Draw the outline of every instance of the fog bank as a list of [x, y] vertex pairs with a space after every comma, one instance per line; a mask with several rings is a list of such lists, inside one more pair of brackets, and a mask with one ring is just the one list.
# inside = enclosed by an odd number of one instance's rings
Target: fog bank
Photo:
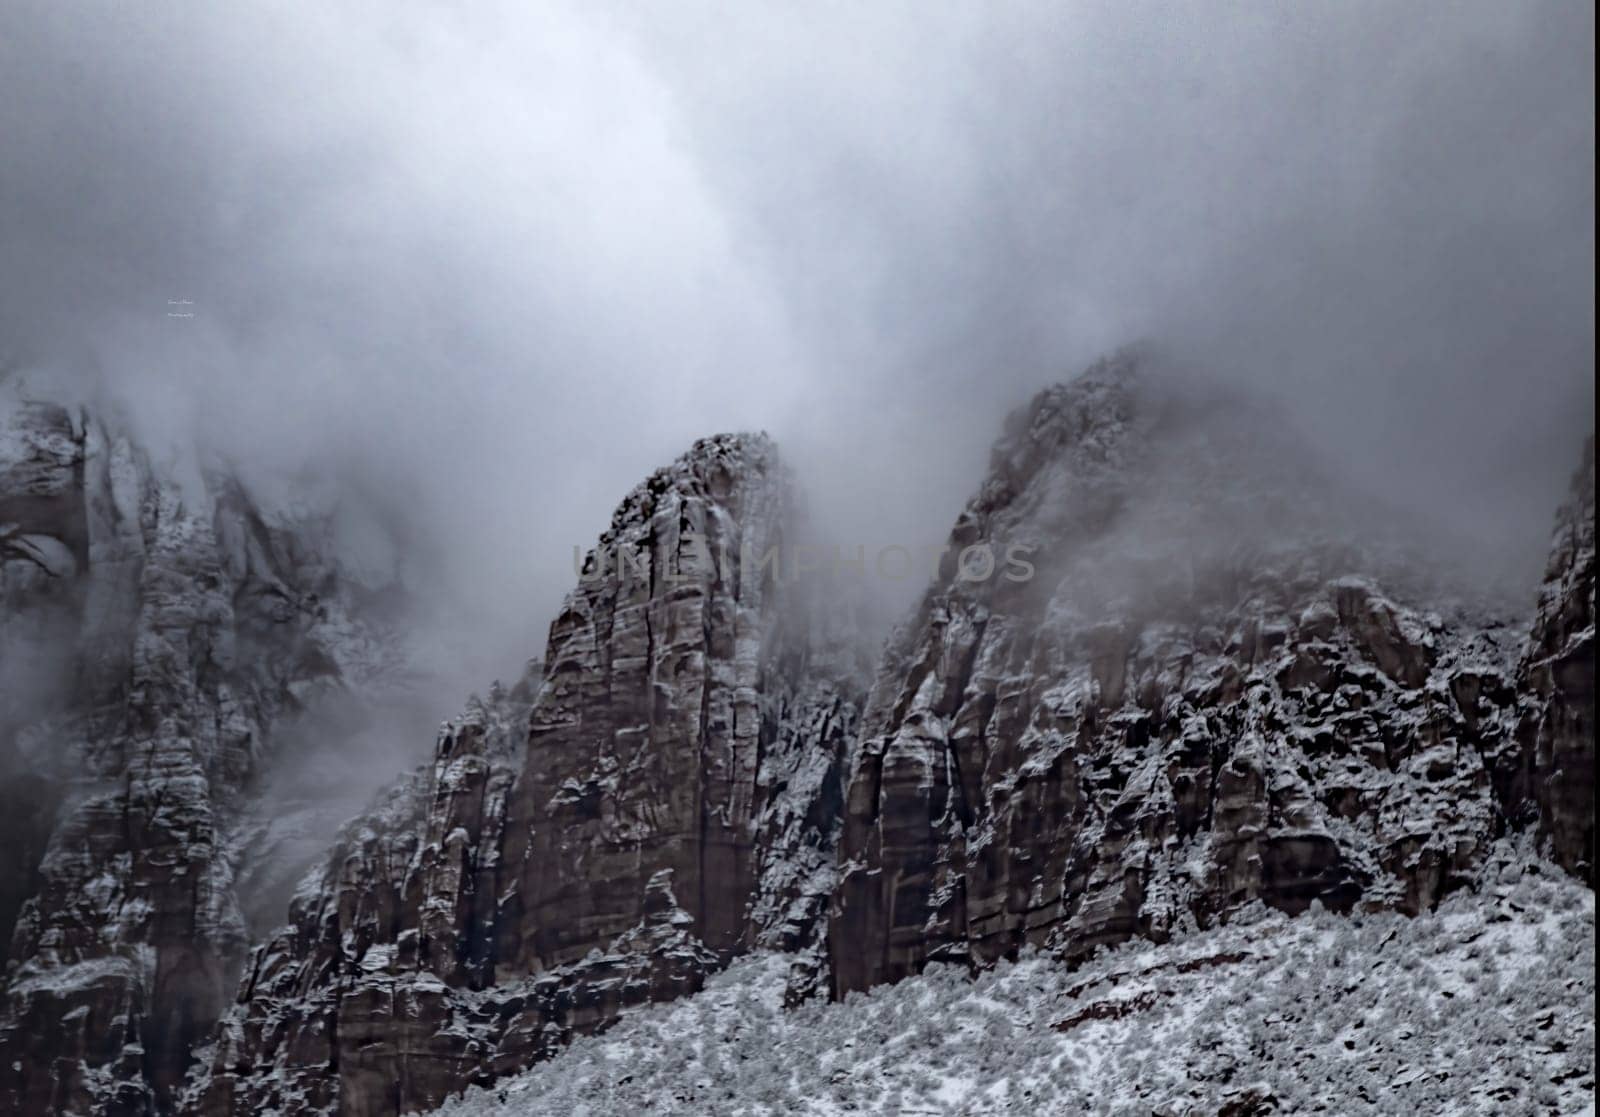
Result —
[[262, 479], [310, 472], [344, 495], [367, 551], [387, 551], [426, 601], [442, 671], [486, 682], [541, 650], [546, 622], [572, 580], [571, 547], [590, 544], [626, 490], [701, 434], [765, 428], [778, 437], [836, 535], [869, 544], [937, 542], [977, 481], [1003, 415], [1042, 385], [1071, 375], [1101, 353], [1138, 338], [1284, 401], [1310, 445], [1398, 503], [1424, 511], [1531, 578], [1593, 407], [1593, 9], [1583, 4], [1238, 4], [1176, 9], [1119, 4], [565, 4], [277, 3], [125, 5], [11, 0], [0, 17], [0, 355], [37, 385], [66, 381], [125, 400], [156, 443], [197, 437]]

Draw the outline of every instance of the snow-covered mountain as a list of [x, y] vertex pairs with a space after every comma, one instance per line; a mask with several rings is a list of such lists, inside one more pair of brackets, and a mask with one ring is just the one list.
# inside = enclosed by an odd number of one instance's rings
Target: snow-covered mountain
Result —
[[607, 1026], [627, 1006], [689, 994], [733, 958], [761, 946], [795, 951], [799, 969], [815, 963], [831, 885], [842, 785], [867, 665], [840, 635], [839, 603], [782, 583], [780, 572], [752, 560], [780, 548], [788, 526], [792, 484], [769, 439], [754, 435], [707, 439], [634, 490], [622, 503], [551, 628], [542, 675], [476, 706], [441, 734], [434, 764], [352, 827], [290, 909], [291, 925], [257, 952], [214, 1047], [206, 1050], [187, 1102], [196, 1112], [393, 1113], [439, 1103], [463, 1088], [554, 1053], [572, 1037]]
[[1536, 713], [1542, 692], [1515, 663], [1524, 639], [1497, 609], [1463, 595], [1461, 574], [1425, 563], [1377, 505], [1302, 464], [1280, 417], [1248, 400], [1173, 382], [1125, 355], [1035, 399], [996, 447], [990, 477], [955, 525], [951, 547], [1027, 545], [1040, 572], [1029, 582], [966, 579], [952, 566], [891, 644], [867, 708], [853, 769], [830, 933], [836, 994], [908, 976], [933, 959], [987, 964], [1030, 944], [1074, 958], [1137, 934], [1157, 941], [1258, 899], [1291, 914], [1318, 902], [1333, 910], [1426, 910], [1464, 883], [1508, 824], [1537, 821], [1561, 863], [1587, 876], [1593, 861], [1592, 817], [1568, 827], [1563, 804], [1588, 798], [1577, 749], [1592, 748], [1592, 694], [1574, 680], [1592, 660], [1592, 498], [1561, 538], [1540, 623], [1565, 626], [1534, 643], [1573, 660], [1571, 690], [1552, 697], [1564, 714]]
[[[1254, 401], [1166, 376], [1148, 359], [1125, 353], [1036, 398], [1013, 417], [924, 597], [881, 647], [861, 615], [871, 570], [808, 578], [784, 561], [803, 534], [793, 480], [765, 435], [708, 437], [626, 496], [551, 628], [541, 662], [512, 689], [493, 689], [440, 731], [433, 757], [350, 823], [289, 899], [286, 925], [257, 937], [230, 1008], [223, 993], [246, 944], [234, 881], [256, 865], [263, 819], [250, 790], [309, 681], [358, 689], [384, 674], [362, 658], [375, 641], [331, 566], [237, 497], [185, 501], [90, 421], [59, 410], [13, 409], [0, 445], [0, 539], [7, 632], [96, 624], [49, 676], [99, 680], [0, 726], [31, 774], [40, 727], [68, 718], [97, 781], [60, 810], [34, 814], [2, 894], [23, 897], [0, 1019], [0, 1099], [23, 1113], [390, 1114], [431, 1109], [476, 1086], [463, 1112], [955, 1112], [1092, 1105], [1178, 1112], [1354, 1111], [1427, 1090], [1446, 1113], [1591, 1101], [1593, 971], [1570, 947], [1593, 934], [1594, 512], [1592, 445], [1559, 516], [1546, 579], [1530, 621], [1418, 549], [1380, 506], [1308, 464], [1278, 415]], [[1491, 1056], [1443, 1046], [1457, 998], [1474, 1002], [1472, 1044], [1544, 1045]], [[1409, 1022], [1378, 1047], [1356, 1022], [1376, 1008]], [[917, 1076], [911, 1060], [955, 1057], [950, 1073]]]
[[212, 469], [161, 467], [116, 421], [71, 406], [0, 397], [0, 807], [9, 840], [0, 852], [0, 936], [7, 967], [0, 1003], [0, 1110], [10, 1113], [141, 1114], [165, 1110], [230, 994], [251, 938], [238, 875], [265, 878], [304, 867], [284, 846], [314, 821], [309, 804], [296, 817], [261, 819], [256, 791], [298, 719], [324, 701], [397, 683], [406, 670], [386, 632], [367, 621], [325, 543], [326, 524], [258, 505], [234, 475]]

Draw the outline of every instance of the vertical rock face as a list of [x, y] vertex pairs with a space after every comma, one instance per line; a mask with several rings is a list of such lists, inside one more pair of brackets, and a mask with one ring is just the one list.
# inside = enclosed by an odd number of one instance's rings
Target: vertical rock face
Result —
[[[764, 881], [778, 887], [757, 846], [758, 819], [774, 825], [826, 794], [827, 763], [842, 753], [851, 718], [850, 703], [824, 671], [814, 677], [806, 613], [782, 609], [781, 560], [787, 540], [788, 485], [770, 443], [763, 438], [709, 439], [625, 500], [591, 562], [613, 568], [580, 584], [552, 626], [546, 681], [532, 719], [527, 757], [510, 812], [506, 858], [512, 874], [502, 936], [506, 964], [534, 972], [580, 959], [638, 922], [648, 880], [667, 871], [700, 940], [724, 961], [771, 930], [762, 921], [790, 919], [785, 897], [757, 896]], [[807, 805], [778, 799], [799, 790]]]
[[[505, 937], [507, 963], [532, 971], [560, 966], [604, 946], [638, 921], [647, 880], [666, 869], [706, 946], [726, 957], [744, 934], [744, 907], [756, 877], [750, 829], [761, 746], [759, 689], [764, 646], [775, 619], [776, 594], [769, 578], [739, 565], [781, 544], [787, 490], [770, 445], [753, 440], [703, 443], [671, 471], [636, 490], [618, 510], [593, 561], [614, 566], [571, 593], [552, 627], [546, 684], [532, 721], [528, 754], [512, 810], [507, 858], [516, 873]], [[688, 544], [691, 535], [705, 541], [700, 554]]]
[[0, 859], [0, 959], [9, 957], [10, 939], [20, 908], [38, 887], [38, 870], [51, 829], [61, 781], [71, 762], [57, 755], [40, 741], [52, 718], [69, 708], [72, 652], [58, 634], [76, 630], [86, 591], [79, 569], [86, 564], [88, 519], [82, 482], [83, 446], [72, 416], [64, 408], [14, 402], [0, 416], [0, 615]]
[[207, 1032], [224, 1004], [245, 945], [233, 879], [229, 824], [282, 716], [319, 693], [381, 669], [380, 645], [348, 616], [331, 560], [307, 547], [288, 524], [269, 522], [232, 479], [207, 473], [184, 486], [158, 475], [133, 442], [78, 410], [6, 399], [0, 421], [0, 677], [4, 680], [0, 743], [8, 822], [23, 834], [3, 852], [4, 929], [10, 942], [0, 1012], [0, 1110], [28, 1114], [146, 1114], [164, 1105], [183, 1076], [190, 1046]]
[[[1170, 384], [1152, 384], [1125, 355], [1043, 395], [1012, 419], [983, 488], [954, 527], [951, 548], [1027, 546], [1033, 578], [965, 580], [955, 560], [896, 640], [869, 700], [851, 784], [829, 935], [836, 995], [917, 972], [929, 959], [991, 960], [1034, 942], [1073, 957], [1138, 934], [1160, 941], [1177, 925], [1207, 923], [1254, 898], [1293, 913], [1313, 904], [1423, 909], [1460, 882], [1507, 821], [1492, 773], [1517, 751], [1510, 661], [1517, 650], [1496, 617], [1453, 608], [1406, 557], [1355, 529], [1364, 516], [1297, 462], [1304, 456], [1274, 441], [1275, 419], [1237, 400], [1210, 401]], [[1592, 743], [1592, 679], [1576, 667], [1592, 639], [1592, 578], [1592, 503], [1587, 598], [1573, 589], [1582, 541], [1559, 550], [1542, 625], [1555, 660], [1540, 660], [1549, 697], [1527, 730], [1547, 820], [1559, 846], [1581, 847], [1583, 786], [1551, 774]]]
[[789, 521], [789, 483], [764, 435], [708, 438], [626, 497], [551, 628], [542, 675], [479, 704], [441, 734], [435, 764], [354, 825], [294, 903], [290, 925], [256, 953], [186, 1103], [197, 1113], [242, 1115], [266, 1108], [361, 1117], [422, 1109], [465, 1087], [518, 1069], [614, 1019], [624, 1006], [690, 993], [734, 955], [760, 945], [797, 951], [797, 988], [819, 980], [817, 943], [831, 885], [846, 753], [860, 705], [860, 664], [827, 603], [783, 584], [781, 562]]
[[1593, 885], [1595, 866], [1595, 478], [1594, 443], [1592, 435], [1585, 447], [1583, 462], [1573, 479], [1570, 497], [1561, 509], [1531, 637], [1516, 673], [1517, 690], [1524, 697], [1515, 767], [1505, 779], [1507, 797], [1512, 803], [1537, 812], [1539, 833], [1549, 841], [1552, 858]]

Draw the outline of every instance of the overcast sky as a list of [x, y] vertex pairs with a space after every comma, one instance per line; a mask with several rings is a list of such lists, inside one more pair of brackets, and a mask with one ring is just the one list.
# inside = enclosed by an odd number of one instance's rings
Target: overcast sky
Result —
[[[975, 486], [1004, 412], [1111, 348], [1145, 338], [1289, 400], [1312, 441], [1395, 499], [1432, 507], [1474, 538], [1536, 560], [1593, 408], [1593, 7], [1572, 2], [1241, 4], [854, 2], [845, 3], [121, 2], [6, 0], [0, 7], [0, 353], [35, 376], [97, 377], [131, 401], [158, 439], [197, 429], [258, 472], [313, 466], [395, 522], [488, 663], [535, 653], [570, 574], [571, 545], [590, 543], [627, 489], [703, 433], [768, 428], [842, 535], [936, 541]], [[169, 318], [169, 299], [192, 299], [194, 318]]]

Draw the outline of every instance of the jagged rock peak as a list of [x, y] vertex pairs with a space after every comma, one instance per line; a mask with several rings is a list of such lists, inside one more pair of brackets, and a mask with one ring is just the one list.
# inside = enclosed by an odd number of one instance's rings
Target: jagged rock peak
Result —
[[955, 524], [950, 548], [1026, 546], [1032, 577], [970, 579], [954, 557], [890, 647], [868, 703], [852, 770], [829, 937], [836, 995], [907, 975], [938, 958], [983, 963], [1035, 943], [1077, 959], [1103, 944], [1213, 923], [1253, 899], [1293, 912], [1309, 906], [1425, 908], [1465, 881], [1515, 809], [1498, 774], [1519, 755], [1509, 668], [1517, 649], [1498, 620], [1438, 599], [1438, 581], [1377, 530], [1356, 530], [1365, 506], [1300, 453], [1280, 418], [1238, 394], [1152, 372], [1138, 354], [1120, 354], [1081, 379], [1044, 391], [1006, 425], [985, 483]]
[[[539, 683], [493, 692], [441, 735], [434, 763], [352, 827], [296, 900], [291, 925], [254, 954], [233, 1009], [190, 1086], [193, 1111], [220, 1115], [261, 1108], [374, 1117], [434, 1105], [466, 1086], [512, 1072], [609, 1023], [626, 1006], [690, 993], [731, 958], [761, 945], [796, 951], [798, 987], [815, 985], [824, 969], [818, 944], [832, 876], [846, 753], [861, 702], [860, 683], [840, 675], [836, 634], [810, 617], [806, 602], [759, 560], [790, 531], [791, 485], [766, 435], [727, 435], [705, 439], [627, 494], [551, 626]], [[522, 725], [527, 748], [509, 752], [478, 727], [488, 722]]]
[[532, 715], [529, 752], [513, 807], [506, 858], [521, 874], [510, 890], [502, 934], [506, 957], [533, 971], [574, 961], [636, 924], [649, 875], [668, 868], [705, 944], [725, 958], [755, 935], [745, 916], [758, 873], [750, 826], [761, 799], [757, 780], [772, 727], [763, 727], [763, 698], [775, 687], [797, 687], [801, 681], [774, 672], [799, 626], [785, 625], [784, 583], [758, 560], [781, 546], [790, 528], [792, 485], [766, 435], [725, 435], [707, 439], [628, 494], [600, 543], [611, 559], [594, 558], [550, 629], [547, 676]]
[[734, 485], [769, 476], [779, 478], [782, 472], [776, 442], [764, 432], [731, 432], [701, 438], [670, 464], [658, 469], [632, 489], [613, 512], [610, 532], [601, 537], [604, 543], [613, 534], [638, 521], [668, 488], [688, 497], [723, 499]]
[[[242, 674], [224, 635], [275, 625], [294, 651], [339, 657], [272, 590], [309, 571], [271, 525], [173, 502], [137, 463], [109, 491], [131, 509], [109, 548], [79, 477], [99, 477], [71, 419], [33, 417], [23, 451], [1, 450], [0, 536], [7, 616], [95, 615], [81, 600], [132, 603], [97, 623], [112, 654], [93, 661], [86, 706], [107, 718], [100, 775], [51, 845], [0, 1025], [0, 1101], [144, 1115], [163, 1107], [214, 1117], [260, 1112], [384, 1117], [435, 1105], [470, 1084], [488, 1084], [611, 1024], [625, 1008], [696, 992], [709, 975], [754, 949], [790, 953], [789, 999], [863, 989], [945, 958], [978, 965], [1041, 944], [1076, 962], [1104, 944], [1225, 922], [1248, 906], [1422, 911], [1477, 878], [1503, 832], [1527, 825], [1574, 872], [1592, 872], [1593, 618], [1593, 459], [1562, 515], [1532, 637], [1524, 646], [1487, 613], [1453, 605], [1375, 530], [1355, 531], [1371, 510], [1304, 457], [1279, 415], [1238, 393], [1174, 375], [1131, 351], [1040, 394], [1007, 422], [980, 490], [956, 521], [941, 574], [870, 673], [840, 604], [765, 560], [798, 534], [794, 486], [765, 434], [706, 438], [624, 497], [550, 628], [544, 658], [511, 688], [495, 685], [440, 730], [431, 762], [393, 786], [347, 828], [289, 901], [289, 920], [251, 954], [229, 1009], [175, 1100], [173, 1078], [204, 1027], [244, 935], [229, 905], [239, 845], [227, 832], [251, 765], [215, 771], [217, 725], [250, 733], [249, 757], [304, 678]], [[970, 577], [960, 554], [970, 546], [1023, 549], [1016, 576]], [[161, 670], [129, 671], [128, 633]], [[38, 525], [85, 521], [87, 543]], [[132, 817], [144, 836], [113, 836], [112, 820]], [[217, 587], [234, 611], [197, 609]], [[102, 878], [134, 899], [103, 905]], [[186, 632], [192, 656], [165, 653]]]

